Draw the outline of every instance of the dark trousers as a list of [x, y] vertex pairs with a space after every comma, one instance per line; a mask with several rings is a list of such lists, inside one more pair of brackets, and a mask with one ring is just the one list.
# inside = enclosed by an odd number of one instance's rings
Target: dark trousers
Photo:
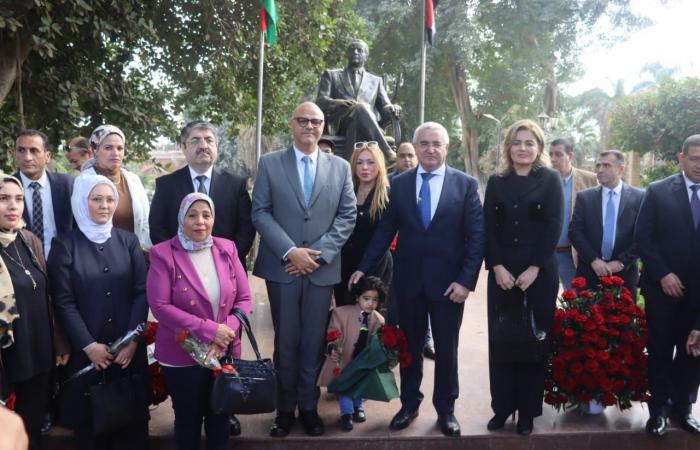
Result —
[[48, 408], [50, 393], [50, 383], [51, 377], [49, 372], [37, 375], [27, 380], [13, 384], [14, 391], [16, 396], [15, 411], [23, 420], [29, 439], [29, 450], [42, 449], [42, 440], [41, 429], [45, 414]]
[[306, 276], [296, 278], [292, 283], [285, 284], [267, 281], [266, 285], [271, 308], [271, 314], [275, 333], [274, 342], [274, 361], [277, 372], [278, 390], [278, 412], [294, 412], [298, 406], [299, 411], [316, 410], [320, 392], [316, 382], [322, 361], [328, 315], [333, 286], [315, 286]]
[[195, 450], [200, 448], [202, 423], [204, 423], [207, 450], [221, 450], [229, 448], [229, 427], [228, 416], [213, 414], [210, 408], [209, 401], [214, 378], [211, 370], [198, 365], [187, 367], [169, 367], [163, 366], [167, 386], [171, 396], [175, 419], [174, 425], [176, 446], [177, 450]]
[[508, 416], [517, 410], [522, 417], [539, 417], [542, 413], [542, 405], [546, 368], [545, 363], [491, 363], [489, 365], [489, 373], [492, 399], [491, 406], [495, 414], [502, 417]]
[[649, 401], [650, 416], [666, 416], [671, 412], [684, 415], [690, 412], [692, 405], [697, 399], [698, 386], [700, 385], [700, 359], [689, 357], [685, 348], [686, 341], [698, 314], [698, 310], [689, 305], [689, 301], [676, 299], [664, 295], [660, 288], [643, 286], [642, 291], [645, 298], [648, 329], [649, 333], [648, 346], [648, 378], [651, 397]]
[[438, 414], [454, 413], [454, 404], [459, 394], [458, 369], [458, 351], [459, 335], [465, 303], [457, 304], [445, 299], [430, 301], [424, 294], [417, 298], [411, 299], [398, 299], [399, 325], [406, 335], [413, 360], [412, 364], [400, 370], [401, 380], [401, 400], [403, 407], [409, 410], [417, 410], [423, 398], [420, 388], [423, 375], [423, 351], [428, 319], [434, 324], [433, 333], [435, 352], [435, 363], [433, 404]]
[[147, 421], [132, 424], [113, 432], [99, 435], [95, 435], [89, 427], [76, 427], [74, 430], [77, 450], [146, 450], [149, 448], [148, 425]]

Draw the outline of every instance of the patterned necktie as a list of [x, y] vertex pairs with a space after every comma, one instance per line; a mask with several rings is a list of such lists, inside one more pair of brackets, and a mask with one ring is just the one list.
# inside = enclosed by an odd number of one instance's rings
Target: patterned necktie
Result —
[[693, 218], [694, 228], [697, 230], [700, 224], [700, 198], [698, 192], [700, 188], [700, 184], [695, 184], [689, 187], [692, 190], [692, 194], [690, 203], [692, 216]]
[[309, 205], [313, 188], [313, 177], [311, 171], [311, 164], [312, 162], [310, 156], [303, 156], [302, 160], [304, 164], [303, 181], [303, 187], [305, 204], [308, 208]]
[[419, 196], [419, 200], [421, 216], [422, 223], [426, 231], [431, 221], [431, 194], [429, 180], [435, 175], [431, 173], [421, 173], [423, 180], [420, 190]]
[[199, 185], [198, 186], [197, 192], [202, 193], [206, 195], [208, 195], [207, 189], [206, 188], [205, 181], [207, 180], [207, 176], [205, 175], [199, 175], [194, 178], [198, 181]]
[[616, 220], [615, 211], [614, 198], [615, 192], [611, 190], [609, 193], [609, 197], [606, 205], [604, 226], [603, 227], [603, 236], [601, 250], [602, 258], [607, 261], [611, 260], [613, 250], [614, 232]]
[[37, 182], [31, 182], [29, 186], [33, 189], [32, 200], [32, 206], [33, 206], [31, 222], [31, 227], [32, 231], [43, 243], [44, 239], [43, 216], [43, 205], [41, 195], [41, 191], [42, 185]]

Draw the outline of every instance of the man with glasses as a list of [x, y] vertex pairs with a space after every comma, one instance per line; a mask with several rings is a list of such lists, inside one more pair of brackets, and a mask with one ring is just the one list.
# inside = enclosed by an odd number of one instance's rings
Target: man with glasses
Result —
[[178, 226], [177, 216], [182, 198], [192, 192], [203, 192], [213, 199], [216, 211], [216, 218], [212, 232], [213, 236], [229, 239], [235, 242], [242, 265], [246, 267], [245, 258], [252, 245], [255, 234], [250, 215], [251, 209], [251, 200], [247, 188], [247, 180], [242, 177], [214, 167], [218, 154], [218, 139], [215, 127], [209, 122], [198, 120], [189, 123], [182, 129], [180, 137], [181, 147], [187, 162], [186, 166], [170, 174], [162, 176], [157, 179], [149, 218], [150, 236], [154, 245], [169, 239], [177, 234]]
[[366, 273], [370, 273], [389, 247], [395, 234], [400, 233], [394, 257], [394, 272], [393, 283], [398, 301], [398, 324], [406, 334], [413, 363], [401, 370], [401, 408], [391, 421], [390, 429], [399, 430], [407, 427], [417, 416], [423, 397], [420, 389], [423, 373], [423, 348], [428, 320], [436, 325], [432, 331], [436, 351], [433, 400], [441, 430], [447, 436], [461, 435], [460, 425], [454, 415], [454, 404], [459, 394], [458, 371], [458, 340], [466, 298], [475, 289], [484, 254], [485, 244], [485, 228], [477, 180], [445, 164], [449, 143], [448, 134], [443, 126], [434, 122], [426, 122], [416, 129], [413, 140], [419, 163], [418, 167], [393, 179], [389, 206], [377, 228], [357, 272], [352, 275], [349, 283], [354, 284]]
[[266, 154], [260, 158], [253, 193], [252, 220], [261, 238], [253, 274], [265, 279], [275, 334], [274, 345], [274, 359], [277, 372], [277, 416], [270, 433], [272, 437], [283, 437], [289, 434], [297, 408], [304, 433], [315, 437], [324, 433], [324, 425], [317, 413], [319, 394], [316, 379], [319, 371], [333, 286], [340, 281], [340, 251], [354, 228], [356, 217], [356, 203], [349, 164], [343, 159], [321, 152], [318, 147], [324, 124], [323, 113], [314, 103], [306, 102], [296, 108], [290, 120], [293, 145], [287, 149]]
[[399, 118], [401, 114], [401, 107], [392, 104], [386, 92], [382, 78], [366, 71], [364, 67], [369, 53], [367, 44], [361, 40], [353, 40], [348, 47], [348, 65], [342, 69], [325, 70], [320, 80], [316, 102], [337, 134], [346, 137], [346, 148], [351, 149], [356, 142], [365, 141], [377, 141], [387, 161], [394, 161], [395, 153], [388, 143], [380, 126], [388, 124], [392, 118]]

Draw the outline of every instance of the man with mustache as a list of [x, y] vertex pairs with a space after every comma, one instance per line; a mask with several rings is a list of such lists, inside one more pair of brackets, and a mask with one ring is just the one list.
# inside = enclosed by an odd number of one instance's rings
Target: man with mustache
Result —
[[185, 125], [180, 134], [181, 148], [186, 157], [187, 165], [181, 169], [157, 179], [155, 192], [152, 200], [149, 221], [151, 241], [155, 244], [170, 239], [177, 234], [178, 227], [177, 218], [180, 202], [185, 195], [195, 191], [205, 193], [213, 199], [216, 211], [216, 218], [213, 228], [213, 236], [234, 240], [244, 268], [246, 256], [252, 245], [255, 233], [251, 220], [251, 200], [247, 188], [247, 179], [213, 167], [218, 157], [218, 139], [215, 128], [211, 123], [201, 120], [194, 120]]

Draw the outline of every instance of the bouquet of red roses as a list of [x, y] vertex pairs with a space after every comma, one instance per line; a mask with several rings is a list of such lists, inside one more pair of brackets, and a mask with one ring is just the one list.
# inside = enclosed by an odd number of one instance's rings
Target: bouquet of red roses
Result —
[[380, 342], [387, 356], [388, 360], [389, 368], [393, 369], [398, 363], [402, 369], [408, 366], [414, 361], [408, 350], [408, 343], [403, 330], [396, 326], [388, 325], [383, 325], [378, 331]]
[[336, 376], [340, 374], [341, 370], [340, 366], [342, 358], [342, 331], [334, 329], [327, 332], [326, 340], [328, 347], [327, 351], [330, 355], [334, 350], [338, 355], [338, 359], [336, 362], [336, 366], [333, 370], [333, 375]]
[[167, 399], [169, 395], [162, 367], [153, 355], [154, 352], [155, 338], [158, 328], [158, 322], [148, 320], [146, 329], [143, 334], [144, 342], [147, 347], [148, 363], [148, 370], [150, 382], [149, 386], [151, 393], [151, 404], [155, 406]]
[[595, 400], [606, 406], [616, 405], [621, 409], [631, 408], [631, 401], [643, 401], [647, 399], [647, 357], [645, 350], [647, 339], [645, 312], [635, 303], [630, 291], [623, 284], [623, 280], [619, 276], [601, 277], [601, 289], [597, 291], [586, 290], [586, 280], [580, 276], [571, 281], [573, 289], [564, 291], [560, 300], [560, 307], [556, 310], [552, 332], [552, 352], [548, 366], [548, 374], [545, 384], [545, 402], [560, 410]]

